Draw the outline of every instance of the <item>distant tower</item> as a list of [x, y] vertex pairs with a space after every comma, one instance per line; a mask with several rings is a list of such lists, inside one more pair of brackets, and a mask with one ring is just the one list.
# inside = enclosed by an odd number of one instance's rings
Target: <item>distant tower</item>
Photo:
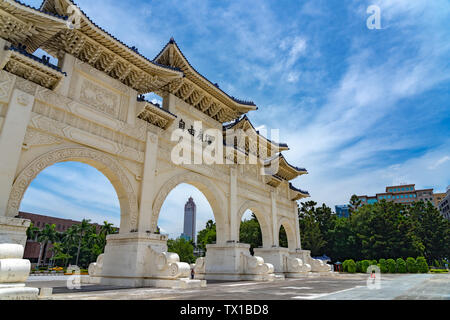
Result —
[[186, 203], [185, 205], [184, 212], [184, 231], [182, 235], [182, 237], [188, 240], [192, 239], [195, 244], [196, 240], [195, 238], [196, 232], [196, 205], [191, 196]]

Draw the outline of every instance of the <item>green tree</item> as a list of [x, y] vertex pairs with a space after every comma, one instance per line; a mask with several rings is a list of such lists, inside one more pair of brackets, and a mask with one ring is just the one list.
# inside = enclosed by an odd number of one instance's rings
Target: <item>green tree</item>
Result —
[[408, 257], [406, 261], [406, 268], [409, 273], [417, 273], [418, 271], [416, 264], [416, 260], [414, 258], [410, 257]]
[[351, 217], [349, 218], [337, 218], [334, 228], [328, 233], [329, 240], [328, 243], [332, 245], [330, 245], [328, 251], [330, 256], [334, 260], [344, 260], [347, 258], [352, 258], [356, 259], [361, 258], [360, 255], [355, 254], [359, 249], [356, 247], [357, 243], [357, 235], [353, 232], [351, 223], [350, 221]]
[[57, 235], [56, 228], [55, 224], [50, 225], [46, 224], [44, 228], [39, 233], [39, 235], [37, 239], [40, 244], [40, 251], [37, 266], [40, 266], [43, 259], [43, 263], [45, 266], [46, 260], [47, 252], [49, 244], [53, 242], [57, 239]]
[[388, 267], [387, 262], [386, 260], [382, 258], [383, 259], [379, 259], [379, 265], [381, 274], [382, 273], [387, 273], [388, 271]]
[[355, 273], [356, 271], [356, 264], [354, 260], [353, 259], [349, 259], [351, 260], [348, 260], [347, 269], [348, 271], [347, 272], [351, 273]]
[[298, 209], [300, 232], [302, 239], [302, 243], [306, 248], [310, 249], [313, 255], [331, 254], [333, 250], [332, 234], [335, 228], [337, 219], [335, 214], [333, 214], [332, 210], [324, 204], [318, 207], [315, 201], [301, 202], [301, 207]]
[[417, 257], [416, 261], [416, 265], [418, 270], [418, 272], [423, 273], [428, 273], [429, 270], [427, 262], [425, 258], [426, 257]]
[[240, 225], [239, 242], [250, 244], [250, 252], [253, 256], [254, 252], [252, 249], [257, 248], [262, 246], [262, 235], [260, 226], [256, 216], [252, 213], [251, 219], [242, 221]]
[[310, 216], [306, 216], [301, 222], [301, 242], [303, 247], [311, 251], [311, 255], [314, 256], [320, 255], [322, 253], [321, 249], [325, 246], [326, 242], [323, 237], [320, 231], [319, 224]]
[[436, 259], [439, 260], [443, 258], [448, 258], [450, 255], [450, 222], [441, 215], [437, 208], [435, 208], [429, 201], [426, 205], [422, 200], [414, 203], [411, 207], [409, 207], [407, 212], [415, 226], [415, 233], [420, 240], [424, 247], [423, 255], [430, 264]]
[[368, 260], [365, 260], [361, 261], [362, 268], [362, 272], [365, 273], [366, 273], [368, 268], [370, 265], [370, 261]]
[[206, 245], [209, 244], [215, 243], [216, 239], [216, 224], [212, 221], [214, 220], [209, 220], [206, 224], [205, 229], [202, 230], [198, 232], [197, 237], [197, 247], [203, 250], [206, 250]]
[[100, 234], [104, 234], [105, 236], [111, 234], [113, 234], [117, 232], [116, 228], [113, 227], [113, 223], [110, 223], [106, 221], [104, 221], [103, 224], [100, 229]]
[[169, 252], [177, 253], [179, 255], [180, 261], [190, 263], [188, 264], [196, 262], [193, 253], [194, 248], [190, 241], [187, 241], [183, 238], [177, 238], [176, 240], [170, 239], [167, 241], [168, 249]]
[[357, 261], [356, 264], [356, 271], [357, 273], [361, 273], [362, 271], [362, 263], [361, 261]]
[[29, 227], [28, 227], [26, 232], [27, 236], [27, 240], [37, 241], [36, 240], [39, 234], [40, 230], [39, 228], [38, 228], [31, 222]]
[[361, 201], [358, 197], [358, 196], [354, 194], [354, 195], [351, 196], [349, 203], [349, 210], [350, 214], [351, 214], [358, 210], [358, 209], [361, 205]]
[[360, 207], [350, 218], [351, 228], [357, 242], [355, 247], [356, 255], [360, 254], [360, 258], [366, 258], [373, 259], [387, 256], [396, 257], [405, 257], [419, 255], [423, 252], [423, 245], [420, 240], [415, 234], [415, 226], [406, 214], [403, 205], [382, 200], [381, 202]]
[[90, 219], [83, 219], [81, 223], [82, 224], [77, 224], [73, 226], [76, 231], [78, 243], [76, 258], [75, 265], [78, 265], [79, 261], [80, 253], [80, 251], [82, 247], [82, 243], [83, 239], [86, 234], [90, 229]]
[[288, 247], [288, 243], [287, 236], [286, 232], [283, 226], [280, 227], [279, 236], [279, 246], [287, 248]]
[[404, 259], [400, 258], [399, 257], [396, 261], [396, 269], [398, 273], [405, 273], [407, 272], [406, 263]]
[[63, 243], [59, 242], [54, 242], [53, 245], [52, 250], [54, 254], [53, 259], [54, 261], [59, 262], [57, 261], [62, 261], [62, 264], [65, 268], [67, 265], [68, 261], [71, 257], [70, 255], [64, 252], [66, 248], [65, 247]]
[[389, 273], [395, 273], [396, 271], [396, 264], [395, 260], [391, 259], [387, 259], [386, 264], [387, 262], [387, 268]]

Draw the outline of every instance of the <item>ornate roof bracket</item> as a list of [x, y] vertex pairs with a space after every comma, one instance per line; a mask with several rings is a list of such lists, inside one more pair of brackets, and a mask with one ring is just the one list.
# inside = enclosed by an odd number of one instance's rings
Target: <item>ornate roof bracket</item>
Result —
[[281, 153], [278, 154], [269, 159], [266, 159], [264, 166], [267, 167], [274, 167], [274, 161], [275, 162], [279, 162], [275, 165], [278, 169], [276, 175], [287, 181], [294, 179], [299, 176], [308, 173], [306, 169], [293, 166], [289, 164]]
[[246, 115], [240, 119], [235, 119], [235, 121], [231, 123], [227, 124], [223, 126], [223, 134], [226, 135], [236, 136], [242, 134], [248, 138], [245, 144], [246, 151], [253, 153], [263, 160], [273, 157], [273, 154], [276, 154], [281, 151], [289, 149], [287, 145], [282, 143], [275, 143], [261, 135], [254, 127], [251, 123]]
[[0, 62], [0, 67], [11, 73], [49, 89], [53, 90], [57, 88], [66, 75], [66, 73], [62, 72], [58, 67], [51, 64], [49, 62], [45, 57], [39, 58], [26, 52], [24, 48], [18, 48], [11, 46], [4, 49], [5, 51]]
[[138, 99], [137, 106], [137, 117], [153, 125], [160, 127], [161, 129], [165, 129], [170, 126], [170, 125], [177, 117], [171, 113], [163, 109], [158, 105], [156, 105], [148, 101], [139, 101]]
[[42, 44], [66, 27], [66, 17], [56, 16], [33, 8], [14, 0], [2, 0], [0, 3], [0, 37], [10, 41], [14, 46], [25, 45], [25, 50], [29, 53], [33, 53]]
[[[42, 48], [54, 56], [60, 56], [62, 52], [67, 52], [82, 61], [118, 80], [142, 94], [158, 90], [176, 79], [184, 76], [182, 71], [168, 66], [163, 66], [148, 59], [141, 55], [135, 47], [129, 47], [102, 29], [94, 23], [86, 16], [82, 10], [78, 8], [80, 12], [80, 20], [79, 27], [71, 29], [64, 24], [64, 29], [54, 35], [42, 44]], [[57, 14], [66, 13], [68, 8], [75, 4], [70, 0], [44, 0], [40, 9]]]
[[292, 201], [299, 200], [303, 198], [305, 198], [310, 197], [310, 196], [309, 192], [301, 190], [296, 188], [290, 183], [289, 182], [290, 197]]
[[279, 186], [283, 180], [275, 175], [267, 175], [263, 176], [263, 181], [267, 184], [275, 188]]

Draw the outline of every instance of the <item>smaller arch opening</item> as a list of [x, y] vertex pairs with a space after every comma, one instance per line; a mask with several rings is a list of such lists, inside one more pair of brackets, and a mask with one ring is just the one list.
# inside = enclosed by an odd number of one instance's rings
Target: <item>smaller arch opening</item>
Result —
[[249, 209], [245, 211], [241, 220], [239, 232], [239, 241], [242, 243], [250, 244], [250, 251], [251, 255], [254, 255], [254, 248], [262, 247], [263, 243], [262, 233], [260, 225], [256, 215]]
[[282, 224], [279, 230], [279, 246], [281, 247], [288, 248], [288, 241], [286, 231], [283, 225]]

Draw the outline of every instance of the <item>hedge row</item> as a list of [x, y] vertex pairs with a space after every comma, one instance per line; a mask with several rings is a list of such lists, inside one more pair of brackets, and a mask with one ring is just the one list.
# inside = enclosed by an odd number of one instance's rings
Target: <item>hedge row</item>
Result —
[[401, 258], [396, 259], [398, 260], [390, 259], [381, 259], [377, 262], [376, 260], [364, 260], [355, 262], [353, 259], [345, 260], [343, 263], [343, 271], [350, 273], [366, 273], [369, 266], [374, 265], [378, 266], [382, 274], [383, 273], [427, 273], [429, 269], [428, 265], [424, 257], [419, 257], [416, 259], [410, 257], [405, 260]]

